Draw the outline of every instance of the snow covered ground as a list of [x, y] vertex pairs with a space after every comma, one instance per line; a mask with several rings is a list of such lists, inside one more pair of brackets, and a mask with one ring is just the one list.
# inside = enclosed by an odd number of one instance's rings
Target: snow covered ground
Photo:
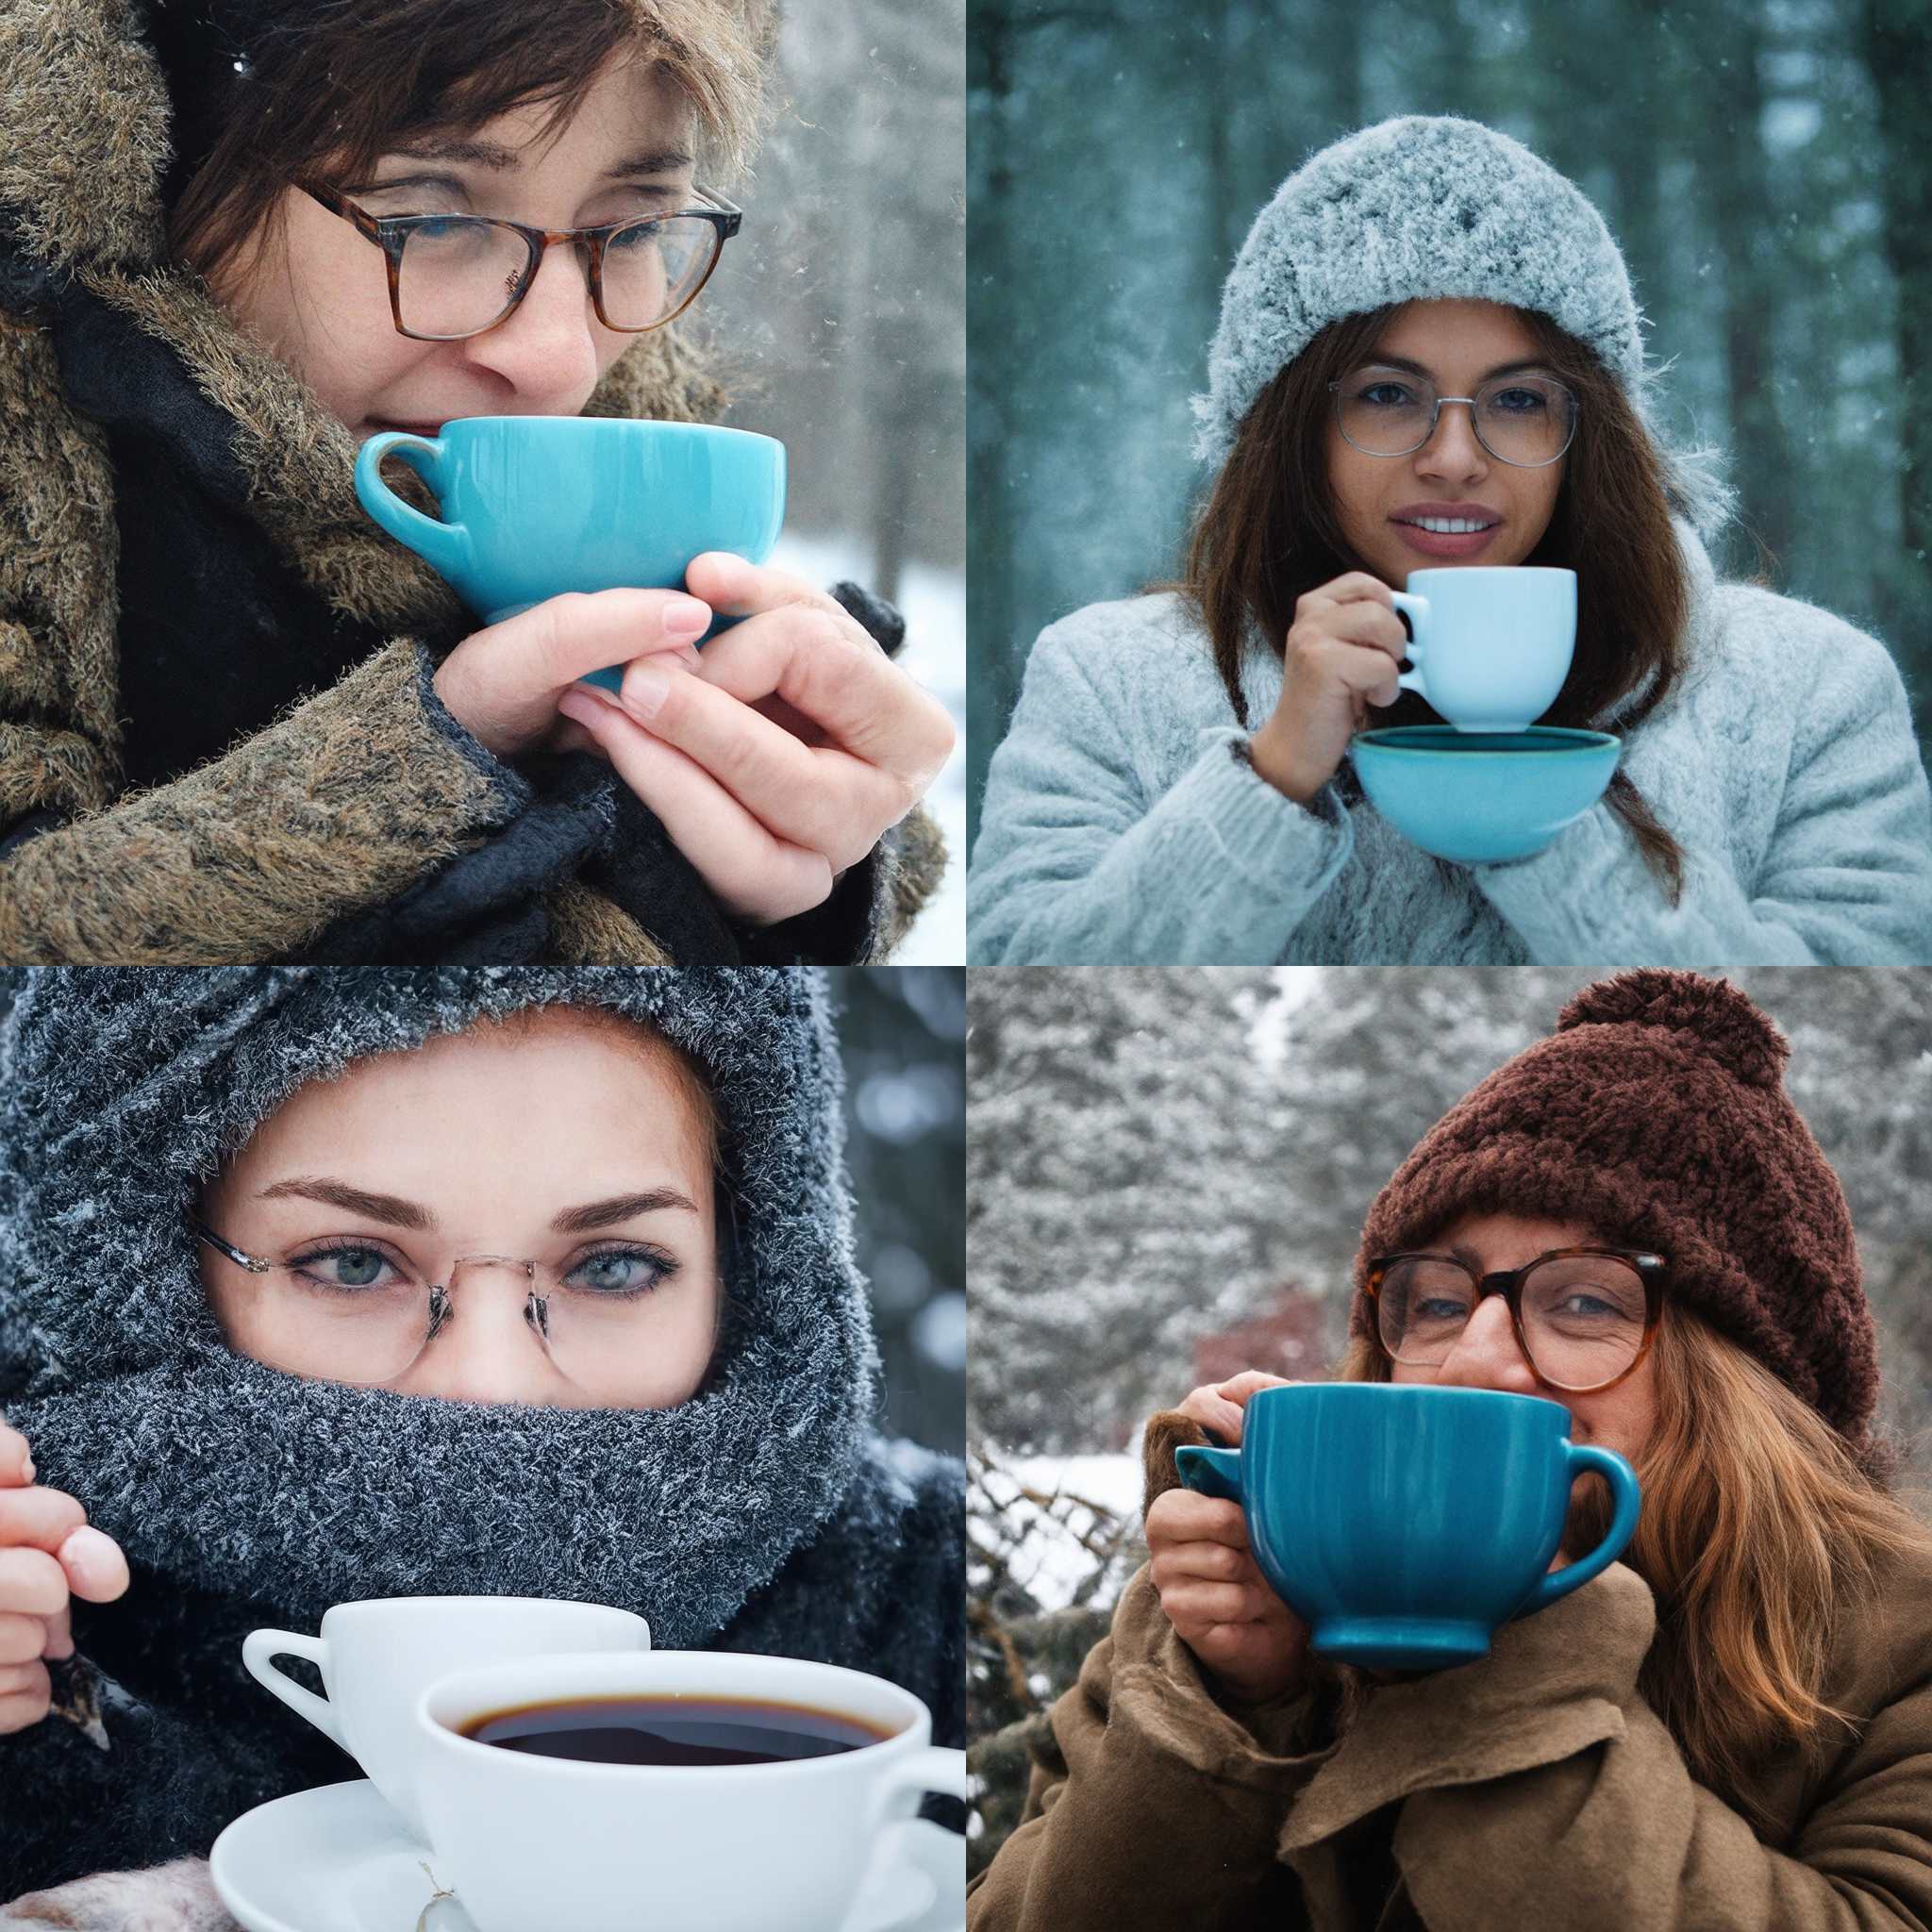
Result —
[[[1117, 1455], [1092, 1454], [1004, 1459], [986, 1478], [983, 1498], [1000, 1511], [1000, 1540], [1008, 1550], [1009, 1574], [1046, 1609], [1063, 1608], [1094, 1573], [1097, 1563], [1077, 1534], [1091, 1527], [1095, 1518], [1079, 1505], [1091, 1505], [1124, 1522], [1138, 1534], [1143, 1481], [1140, 1454], [1136, 1451]], [[1098, 1593], [1097, 1603], [1109, 1606], [1131, 1572], [1125, 1562], [1116, 1562], [1109, 1583]]]
[[[892, 964], [962, 964], [965, 958], [965, 578], [962, 571], [937, 569], [915, 561], [908, 568], [897, 601], [908, 621], [907, 641], [898, 661], [949, 709], [957, 729], [955, 752], [926, 798], [925, 806], [943, 830], [949, 853], [948, 869], [938, 891], [892, 957]], [[869, 548], [860, 539], [833, 536], [798, 536], [783, 535], [769, 562], [824, 589], [841, 578], [867, 584], [871, 575]]]

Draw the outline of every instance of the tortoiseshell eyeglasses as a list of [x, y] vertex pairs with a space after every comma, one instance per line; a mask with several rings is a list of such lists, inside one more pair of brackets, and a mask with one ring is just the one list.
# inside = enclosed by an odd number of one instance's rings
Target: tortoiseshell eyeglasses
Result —
[[558, 242], [573, 242], [583, 252], [593, 309], [602, 325], [616, 332], [639, 333], [665, 325], [693, 302], [715, 268], [724, 245], [741, 226], [742, 210], [708, 191], [694, 190], [705, 204], [581, 228], [550, 231], [498, 218], [463, 214], [375, 215], [336, 190], [299, 182], [302, 192], [353, 226], [385, 253], [393, 324], [402, 335], [423, 341], [462, 340], [503, 324], [529, 291], [546, 249]]
[[1649, 1352], [1660, 1319], [1667, 1261], [1657, 1255], [1613, 1248], [1583, 1247], [1550, 1251], [1518, 1270], [1481, 1274], [1456, 1257], [1431, 1252], [1376, 1257], [1370, 1266], [1364, 1290], [1375, 1307], [1377, 1340], [1389, 1360], [1409, 1366], [1440, 1366], [1450, 1355], [1481, 1300], [1493, 1293], [1505, 1296], [1520, 1348], [1541, 1382], [1567, 1392], [1594, 1392], [1613, 1386], [1634, 1372]]

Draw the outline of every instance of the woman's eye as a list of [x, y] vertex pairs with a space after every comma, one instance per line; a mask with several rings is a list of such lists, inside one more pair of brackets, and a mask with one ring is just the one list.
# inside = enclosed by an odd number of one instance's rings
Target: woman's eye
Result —
[[594, 1293], [625, 1294], [643, 1293], [657, 1287], [675, 1271], [675, 1264], [665, 1257], [642, 1250], [618, 1250], [596, 1253], [578, 1262], [565, 1277], [566, 1286]]
[[290, 1265], [299, 1277], [323, 1287], [342, 1291], [361, 1290], [392, 1285], [393, 1267], [387, 1256], [371, 1247], [343, 1246], [305, 1256]]
[[1534, 413], [1546, 408], [1545, 398], [1539, 391], [1524, 389], [1512, 389], [1502, 392], [1493, 398], [1495, 404], [1512, 413]]
[[1391, 382], [1379, 382], [1369, 386], [1360, 392], [1359, 400], [1382, 407], [1402, 407], [1411, 402], [1412, 398], [1405, 386]]

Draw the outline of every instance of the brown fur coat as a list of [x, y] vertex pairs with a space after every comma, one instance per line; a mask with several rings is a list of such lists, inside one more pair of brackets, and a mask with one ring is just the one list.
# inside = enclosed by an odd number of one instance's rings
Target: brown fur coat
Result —
[[[371, 524], [352, 491], [353, 438], [292, 373], [243, 336], [196, 278], [163, 260], [158, 183], [169, 155], [167, 92], [128, 0], [0, 0], [0, 216], [24, 272], [0, 277], [0, 836], [25, 822], [39, 832], [0, 849], [0, 961], [220, 964], [297, 957], [328, 927], [388, 904], [508, 827], [532, 800], [525, 774], [498, 762], [443, 710], [429, 681], [439, 654], [475, 626], [434, 571]], [[122, 637], [116, 576], [121, 549], [116, 472], [103, 426], [73, 405], [33, 276], [46, 286], [70, 284], [177, 356], [196, 389], [233, 426], [233, 456], [246, 475], [246, 514], [333, 618], [388, 641], [326, 687], [311, 691], [213, 758], [141, 790], [123, 775]], [[597, 388], [585, 413], [704, 421], [722, 398], [699, 354], [667, 330], [641, 338]], [[574, 877], [545, 894], [545, 960], [664, 964], [671, 957], [638, 913]], [[945, 860], [935, 826], [918, 811], [889, 834], [869, 867], [872, 958], [883, 957], [930, 893]]]

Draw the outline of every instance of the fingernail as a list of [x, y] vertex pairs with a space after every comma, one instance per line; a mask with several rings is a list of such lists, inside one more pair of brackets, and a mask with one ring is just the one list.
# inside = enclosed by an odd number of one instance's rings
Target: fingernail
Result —
[[663, 617], [663, 628], [666, 638], [675, 642], [689, 641], [702, 635], [710, 625], [712, 614], [709, 607], [699, 599], [681, 595], [666, 606]]
[[24, 1460], [22, 1466], [22, 1473], [25, 1482], [30, 1485], [34, 1483], [37, 1474], [37, 1467], [29, 1455]]
[[75, 1645], [70, 1631], [56, 1639], [52, 1639], [42, 1653], [48, 1658], [58, 1661], [75, 1656]]
[[646, 666], [635, 667], [625, 674], [621, 696], [625, 708], [641, 722], [649, 722], [661, 708], [670, 688], [670, 680], [663, 672]]
[[99, 1577], [112, 1561], [117, 1546], [105, 1534], [91, 1526], [84, 1526], [74, 1531], [61, 1546], [61, 1558], [75, 1566], [84, 1577]]

